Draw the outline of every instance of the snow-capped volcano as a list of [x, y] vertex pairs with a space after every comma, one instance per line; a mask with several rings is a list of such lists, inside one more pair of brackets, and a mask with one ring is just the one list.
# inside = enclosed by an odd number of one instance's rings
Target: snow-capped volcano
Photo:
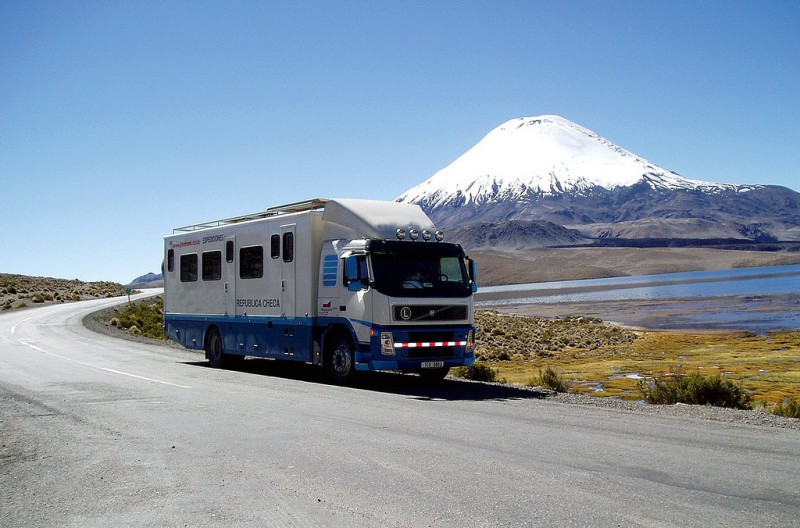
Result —
[[543, 221], [578, 230], [582, 235], [594, 238], [703, 239], [800, 240], [800, 194], [784, 187], [765, 185], [739, 185], [705, 182], [684, 178], [620, 147], [586, 128], [555, 115], [511, 119], [497, 127], [463, 155], [425, 181], [398, 197], [397, 201], [417, 203], [430, 215], [437, 227], [448, 228], [470, 224], [516, 221]]
[[493, 130], [471, 149], [427, 180], [398, 197], [398, 201], [421, 203], [430, 208], [450, 204], [482, 204], [535, 195], [540, 197], [565, 193], [581, 194], [598, 187], [609, 189], [628, 187], [644, 182], [654, 189], [730, 189], [736, 186], [690, 180], [656, 165], [622, 148], [593, 132], [560, 116], [544, 115], [509, 120]]

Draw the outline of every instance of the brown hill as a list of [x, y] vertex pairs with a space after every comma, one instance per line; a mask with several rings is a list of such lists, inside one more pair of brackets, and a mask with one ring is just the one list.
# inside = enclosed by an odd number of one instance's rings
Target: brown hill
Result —
[[37, 277], [13, 274], [0, 274], [0, 310], [4, 311], [42, 305], [101, 298], [107, 298], [125, 295], [125, 288], [120, 284], [106, 281], [92, 282], [44, 277]]

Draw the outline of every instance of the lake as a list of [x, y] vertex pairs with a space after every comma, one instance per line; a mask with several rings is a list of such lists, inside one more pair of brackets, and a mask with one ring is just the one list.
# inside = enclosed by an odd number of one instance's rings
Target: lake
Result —
[[663, 329], [739, 329], [762, 333], [769, 330], [784, 329], [800, 329], [800, 265], [767, 267], [580, 280], [487, 287], [479, 289], [477, 307], [481, 308], [502, 307], [508, 311], [536, 314], [549, 315], [590, 315], [635, 326]]

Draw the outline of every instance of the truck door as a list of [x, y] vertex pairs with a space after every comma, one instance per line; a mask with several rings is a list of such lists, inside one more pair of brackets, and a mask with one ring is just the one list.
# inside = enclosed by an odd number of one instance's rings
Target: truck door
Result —
[[281, 235], [282, 256], [281, 273], [281, 284], [282, 288], [281, 297], [281, 307], [282, 315], [288, 317], [294, 317], [296, 308], [296, 279], [295, 238], [296, 224], [285, 225], [280, 227]]
[[225, 316], [236, 316], [236, 257], [235, 236], [225, 236], [225, 249], [224, 254], [225, 260], [224, 265], [224, 277], [225, 303]]

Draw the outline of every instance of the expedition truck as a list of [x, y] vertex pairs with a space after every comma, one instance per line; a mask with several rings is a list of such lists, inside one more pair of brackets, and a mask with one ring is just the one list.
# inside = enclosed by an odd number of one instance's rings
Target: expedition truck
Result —
[[432, 379], [442, 379], [452, 366], [470, 366], [474, 361], [474, 319], [473, 294], [476, 289], [476, 267], [459, 245], [442, 241], [444, 237], [418, 205], [355, 199], [317, 199], [270, 208], [264, 212], [178, 228], [165, 238], [164, 295], [164, 325], [168, 336], [190, 349], [202, 349], [212, 367], [224, 367], [249, 356], [306, 362], [326, 368], [336, 382], [346, 382], [358, 371], [374, 370], [411, 371]]

